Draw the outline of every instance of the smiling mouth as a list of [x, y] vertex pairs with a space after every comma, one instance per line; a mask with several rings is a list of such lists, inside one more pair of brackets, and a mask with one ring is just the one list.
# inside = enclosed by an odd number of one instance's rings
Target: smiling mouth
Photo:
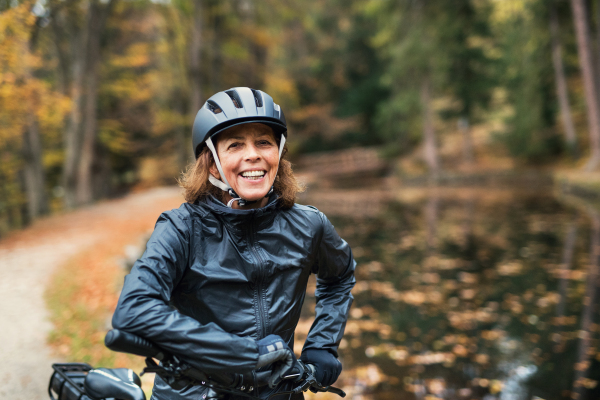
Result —
[[265, 175], [267, 171], [261, 170], [255, 170], [253, 171], [245, 171], [239, 174], [241, 176], [246, 179], [253, 180], [258, 180], [262, 179]]

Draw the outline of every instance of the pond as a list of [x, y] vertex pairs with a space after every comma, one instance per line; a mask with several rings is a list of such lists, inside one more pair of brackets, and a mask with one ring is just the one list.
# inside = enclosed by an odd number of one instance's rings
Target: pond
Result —
[[[341, 236], [350, 243], [357, 261], [357, 284], [353, 292], [355, 300], [340, 349], [344, 371], [338, 383], [355, 399], [600, 399], [600, 367], [598, 305], [600, 218], [592, 207], [576, 207], [559, 202], [548, 190], [412, 189], [398, 195], [384, 196], [371, 192], [341, 192], [307, 196], [302, 203], [316, 205], [327, 214]], [[315, 298], [308, 297], [296, 337], [300, 347], [309, 326]]]

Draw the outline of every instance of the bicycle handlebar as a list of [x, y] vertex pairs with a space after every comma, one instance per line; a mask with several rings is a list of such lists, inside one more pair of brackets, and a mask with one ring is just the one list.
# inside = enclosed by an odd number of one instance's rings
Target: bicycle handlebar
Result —
[[[251, 373], [241, 374], [229, 373], [208, 375], [179, 360], [176, 356], [168, 353], [149, 341], [136, 335], [116, 329], [107, 332], [105, 339], [105, 346], [114, 351], [128, 353], [146, 357], [146, 367], [142, 373], [151, 372], [159, 374], [163, 380], [175, 389], [181, 389], [189, 385], [200, 385], [250, 398], [256, 398], [248, 393], [253, 392], [254, 386], [261, 387], [266, 385], [270, 376], [270, 371], [258, 372], [252, 371]], [[302, 383], [290, 392], [279, 392], [274, 394], [300, 393], [310, 388], [319, 392], [332, 392], [344, 398], [346, 394], [342, 390], [331, 386], [321, 386], [314, 377], [314, 367], [304, 364], [298, 359], [297, 365], [292, 372], [283, 379]], [[164, 364], [160, 366], [154, 362], [153, 358], [160, 360]]]
[[105, 344], [107, 348], [116, 352], [128, 353], [144, 357], [150, 357], [162, 361], [167, 359], [167, 353], [165, 353], [159, 348], [149, 341], [136, 335], [116, 329], [113, 329], [108, 332], [105, 338]]

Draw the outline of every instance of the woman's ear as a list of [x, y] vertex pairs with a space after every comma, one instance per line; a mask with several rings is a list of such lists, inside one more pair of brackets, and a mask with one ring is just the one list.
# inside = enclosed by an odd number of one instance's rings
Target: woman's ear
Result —
[[211, 163], [209, 169], [209, 171], [216, 179], [221, 180], [221, 178], [219, 172], [213, 159], [211, 157]]

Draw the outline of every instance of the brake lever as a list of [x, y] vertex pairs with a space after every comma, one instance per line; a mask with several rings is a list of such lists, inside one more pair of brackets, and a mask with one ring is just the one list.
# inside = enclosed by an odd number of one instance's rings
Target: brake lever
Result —
[[146, 365], [142, 371], [138, 376], [142, 376], [147, 373], [170, 373], [170, 371], [159, 365], [150, 357], [147, 357], [145, 361]]
[[333, 386], [322, 386], [317, 383], [313, 383], [310, 388], [316, 392], [330, 392], [335, 394], [343, 398], [347, 395], [346, 394], [343, 390]]
[[326, 390], [327, 392], [331, 392], [343, 398], [346, 396], [346, 393], [341, 389], [331, 386], [327, 386]]
[[292, 390], [292, 392], [297, 393], [305, 392], [307, 390], [314, 384], [317, 382], [315, 381], [313, 377], [312, 379], [308, 379], [304, 380], [302, 384]]

